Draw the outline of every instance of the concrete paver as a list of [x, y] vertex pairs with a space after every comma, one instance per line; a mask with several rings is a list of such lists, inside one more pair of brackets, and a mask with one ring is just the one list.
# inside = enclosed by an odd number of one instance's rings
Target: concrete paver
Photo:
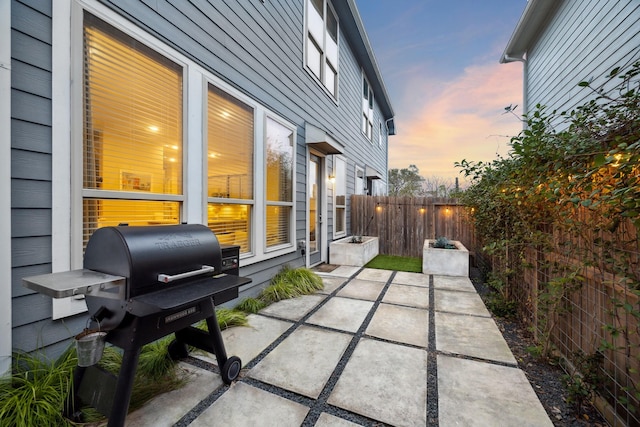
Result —
[[343, 284], [344, 284], [347, 279], [342, 277], [331, 277], [321, 276], [323, 283], [324, 287], [325, 288], [317, 292], [320, 294], [330, 294], [338, 288]]
[[468, 292], [477, 293], [470, 279], [466, 277], [454, 276], [445, 276], [435, 275], [433, 279], [435, 289], [440, 289], [460, 291], [464, 291]]
[[520, 369], [439, 355], [437, 359], [438, 370], [439, 422], [441, 426], [519, 426], [541, 427], [553, 425], [526, 377]]
[[337, 417], [326, 413], [322, 413], [316, 422], [315, 427], [355, 427], [359, 425], [351, 422]]
[[361, 272], [355, 277], [362, 280], [369, 280], [373, 281], [386, 282], [390, 277], [393, 272], [392, 271], [376, 269], [368, 268], [363, 268]]
[[347, 334], [323, 330], [303, 325], [298, 328], [272, 351], [249, 372], [249, 376], [257, 379], [312, 398], [317, 398], [351, 340], [352, 336]]
[[396, 284], [392, 283], [387, 290], [382, 300], [382, 302], [407, 306], [427, 309], [429, 306], [429, 292], [428, 288]]
[[317, 274], [323, 277], [343, 277], [348, 278], [355, 274], [361, 267], [353, 266], [342, 265], [330, 272], [318, 272]]
[[453, 291], [449, 291], [436, 289], [434, 293], [434, 305], [436, 311], [441, 311], [487, 317], [490, 318], [490, 314], [484, 304], [480, 296], [476, 293]]
[[398, 426], [417, 426], [426, 424], [427, 386], [427, 351], [369, 339], [362, 339], [357, 345], [349, 361], [328, 400], [331, 404], [382, 422]]
[[263, 426], [267, 427], [300, 426], [310, 408], [300, 404], [241, 382], [237, 382], [230, 386], [228, 391], [226, 392], [197, 418], [189, 426], [198, 427], [224, 426], [247, 427]]
[[495, 323], [493, 319], [449, 313], [435, 312], [436, 336], [436, 349], [444, 352], [469, 356], [516, 365], [516, 360]]
[[421, 273], [405, 272], [397, 272], [392, 281], [392, 283], [402, 284], [416, 286], [425, 287], [429, 287], [429, 276]]
[[[245, 367], [238, 380], [230, 386], [223, 385], [219, 374], [184, 363], [180, 365], [190, 377], [184, 388], [158, 397], [127, 417], [127, 425], [146, 426], [172, 425], [185, 416], [194, 421], [191, 426], [298, 426], [316, 419], [316, 426], [348, 427], [360, 424], [383, 423], [399, 426], [427, 426], [427, 399], [438, 399], [438, 415], [439, 425], [484, 426], [490, 425], [551, 426], [551, 422], [493, 320], [468, 278], [433, 276], [433, 300], [429, 299], [430, 277], [419, 273], [396, 272], [379, 305], [375, 302], [394, 272], [344, 266], [335, 269], [332, 275], [321, 274], [326, 289], [314, 295], [282, 301], [248, 317], [250, 326], [231, 328], [222, 332], [227, 354], [240, 356]], [[429, 370], [437, 369], [438, 395], [427, 397]], [[215, 356], [194, 351], [193, 356], [215, 364]], [[435, 343], [429, 343], [430, 313], [435, 325]], [[363, 334], [358, 332], [375, 306], [375, 310]], [[428, 348], [434, 345], [436, 358], [428, 358]], [[200, 404], [208, 400], [214, 401], [208, 406]], [[313, 312], [305, 322], [300, 319]], [[331, 296], [342, 284], [343, 289]]]
[[[236, 327], [227, 329], [222, 331], [223, 339], [226, 351], [229, 356], [238, 356], [242, 361], [242, 366], [246, 365], [257, 356], [266, 348], [292, 326], [290, 322], [273, 319], [264, 316], [252, 314], [247, 317], [250, 327]], [[194, 357], [218, 365], [215, 356], [204, 352], [198, 351], [191, 354]]]
[[384, 282], [373, 281], [357, 279], [353, 279], [340, 290], [336, 295], [340, 297], [345, 297], [373, 301], [375, 301], [378, 297], [385, 285]]
[[413, 345], [428, 348], [428, 332], [429, 314], [427, 310], [388, 304], [380, 304], [375, 313], [368, 327], [365, 332], [367, 335], [391, 341]]
[[264, 309], [260, 310], [259, 314], [272, 316], [290, 320], [298, 320], [302, 318], [320, 303], [326, 297], [323, 295], [305, 295], [296, 298], [286, 299], [270, 305]]
[[307, 320], [307, 323], [323, 326], [336, 329], [355, 333], [359, 329], [367, 315], [373, 306], [373, 302], [337, 297], [333, 297]]
[[126, 425], [140, 427], [155, 427], [172, 426], [201, 401], [224, 383], [218, 374], [183, 363], [179, 363], [179, 368], [188, 380], [184, 387], [158, 396], [143, 407], [128, 415], [126, 419]]

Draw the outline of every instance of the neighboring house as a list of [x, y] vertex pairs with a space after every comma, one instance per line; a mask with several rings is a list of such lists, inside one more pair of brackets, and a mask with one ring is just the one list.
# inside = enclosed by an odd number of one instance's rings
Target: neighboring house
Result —
[[42, 348], [56, 356], [70, 344], [69, 338], [86, 326], [83, 300], [53, 300], [22, 287], [22, 277], [81, 268], [84, 245], [96, 228], [123, 223], [131, 225], [194, 223], [208, 224], [222, 242], [241, 245], [241, 274], [253, 278], [251, 288], [241, 290], [241, 296], [255, 295], [284, 264], [310, 266], [327, 260], [329, 242], [349, 234], [349, 195], [366, 193], [379, 194], [385, 192], [389, 135], [394, 135], [394, 113], [354, 0], [223, 0], [194, 2], [54, 0], [0, 1], [0, 160], [0, 196], [6, 201], [0, 213], [0, 347], [3, 372], [8, 367], [11, 348], [30, 351]]
[[597, 87], [604, 82], [604, 78], [615, 67], [629, 65], [640, 59], [640, 2], [633, 0], [604, 1], [600, 0], [529, 0], [501, 58], [500, 63], [519, 61], [524, 63], [523, 105], [524, 113], [533, 111], [537, 103], [546, 106], [549, 111], [568, 112], [592, 98], [594, 92], [578, 87], [578, 83], [593, 79], [592, 86]]

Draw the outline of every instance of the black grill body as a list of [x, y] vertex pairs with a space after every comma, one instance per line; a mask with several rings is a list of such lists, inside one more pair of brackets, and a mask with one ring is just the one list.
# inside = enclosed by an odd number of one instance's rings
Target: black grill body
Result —
[[[67, 404], [67, 415], [73, 419], [81, 400], [101, 410], [109, 419], [108, 427], [124, 426], [139, 355], [142, 346], [175, 332], [175, 339], [169, 347], [170, 356], [175, 359], [187, 356], [190, 345], [215, 354], [224, 382], [230, 384], [239, 374], [242, 362], [236, 357], [227, 357], [215, 312], [215, 306], [236, 298], [240, 286], [250, 283], [251, 279], [238, 276], [237, 264], [239, 247], [227, 248], [227, 258], [236, 259], [236, 268], [223, 268], [221, 247], [214, 233], [204, 225], [186, 224], [173, 226], [130, 227], [124, 226], [100, 228], [92, 235], [86, 248], [84, 259], [84, 269], [124, 277], [124, 285], [98, 291], [93, 290], [85, 295], [91, 318], [100, 325], [100, 329], [108, 331], [106, 341], [123, 349], [123, 361], [118, 377], [114, 378], [94, 366], [87, 368], [77, 367], [74, 382], [77, 391]], [[202, 320], [206, 321], [208, 332], [190, 326]], [[96, 382], [105, 390], [96, 392]], [[91, 378], [90, 384], [83, 383], [84, 377]]]

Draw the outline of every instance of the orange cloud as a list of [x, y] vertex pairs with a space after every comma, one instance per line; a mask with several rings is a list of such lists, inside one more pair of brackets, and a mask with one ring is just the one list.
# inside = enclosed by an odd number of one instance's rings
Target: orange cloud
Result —
[[[407, 77], [409, 95], [405, 96], [405, 104], [411, 103], [416, 113], [404, 118], [400, 112], [396, 119], [398, 134], [390, 139], [389, 156], [389, 168], [404, 168], [414, 163], [425, 177], [436, 176], [447, 178], [459, 176], [459, 169], [454, 168], [454, 162], [464, 159], [476, 161], [490, 161], [496, 158], [496, 154], [507, 154], [510, 137], [518, 134], [522, 127], [521, 122], [511, 114], [504, 114], [504, 107], [513, 104], [520, 104], [522, 96], [522, 65], [500, 63], [468, 66], [462, 75], [448, 82], [436, 82], [425, 80], [424, 73]], [[515, 113], [520, 116], [522, 109], [518, 108]]]

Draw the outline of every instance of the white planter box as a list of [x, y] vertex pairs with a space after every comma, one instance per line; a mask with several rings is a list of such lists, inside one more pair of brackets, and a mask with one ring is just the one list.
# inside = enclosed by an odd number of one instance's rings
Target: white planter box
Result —
[[422, 270], [424, 274], [442, 275], [449, 276], [461, 276], [468, 277], [469, 273], [469, 251], [458, 241], [449, 241], [456, 246], [456, 249], [444, 249], [430, 247], [436, 241], [427, 239], [424, 243], [423, 250]]
[[379, 254], [379, 241], [378, 237], [366, 236], [362, 236], [362, 243], [350, 243], [352, 237], [351, 236], [331, 242], [329, 247], [330, 257], [329, 261], [331, 264], [357, 266], [363, 266]]

